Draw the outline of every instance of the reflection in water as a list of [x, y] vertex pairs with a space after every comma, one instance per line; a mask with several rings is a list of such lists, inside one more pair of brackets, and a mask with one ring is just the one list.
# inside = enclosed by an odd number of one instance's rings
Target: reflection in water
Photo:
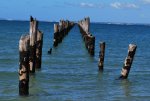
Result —
[[128, 96], [129, 98], [131, 95], [131, 82], [127, 79], [123, 80], [121, 80], [121, 84], [122, 90], [123, 90], [126, 97]]
[[103, 71], [99, 71], [97, 67], [98, 75], [97, 74], [98, 78], [96, 79], [101, 80], [102, 80], [103, 76]]

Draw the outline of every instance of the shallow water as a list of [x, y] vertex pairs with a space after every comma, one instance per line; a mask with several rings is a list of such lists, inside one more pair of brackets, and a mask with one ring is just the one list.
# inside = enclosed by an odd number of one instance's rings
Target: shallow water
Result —
[[[13, 101], [25, 101], [29, 100], [36, 101], [73, 101], [96, 101], [100, 100], [109, 101], [146, 101], [150, 100], [150, 70], [149, 65], [150, 53], [150, 40], [149, 42], [150, 34], [150, 26], [146, 25], [123, 25], [92, 23], [91, 26], [90, 31], [96, 38], [95, 57], [91, 57], [88, 53], [86, 49], [82, 40], [81, 35], [77, 26], [76, 25], [64, 39], [62, 43], [56, 48], [54, 48], [51, 55], [47, 54], [48, 49], [52, 46], [53, 36], [53, 23], [43, 22], [39, 22], [39, 29], [43, 31], [44, 33], [43, 53], [42, 60], [42, 69], [37, 71], [36, 70], [36, 75], [30, 77], [30, 95], [27, 97], [22, 97], [18, 96], [18, 57], [19, 59], [18, 50], [18, 46], [19, 40], [21, 35], [29, 32], [29, 22], [13, 21], [0, 21], [0, 86], [0, 101], [6, 101], [4, 100]], [[128, 46], [130, 43], [134, 43], [138, 46], [133, 63], [129, 76], [128, 80], [114, 80], [119, 77], [121, 69], [123, 65], [124, 60], [127, 54]], [[103, 72], [98, 72], [98, 67], [97, 67], [99, 51], [99, 41], [105, 41], [106, 45], [105, 64]]]

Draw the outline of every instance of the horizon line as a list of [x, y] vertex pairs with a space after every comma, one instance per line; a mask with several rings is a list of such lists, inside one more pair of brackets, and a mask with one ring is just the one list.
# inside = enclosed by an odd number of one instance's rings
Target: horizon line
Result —
[[[113, 22], [113, 21], [112, 22], [109, 22], [109, 21], [107, 22], [106, 21], [98, 21], [96, 22], [96, 21], [91, 21], [91, 23], [97, 23], [98, 24], [99, 23], [99, 24], [115, 24], [115, 25], [150, 25], [150, 23], [130, 23], [130, 22]], [[29, 20], [21, 20], [21, 19], [19, 20], [19, 19], [5, 19], [5, 18], [0, 18], [0, 21], [24, 21], [24, 22], [29, 22]], [[52, 20], [52, 21], [47, 21], [47, 20], [37, 20], [41, 22], [59, 22], [60, 21]], [[72, 21], [74, 22], [77, 23], [78, 21]], [[71, 20], [68, 20], [71, 21]], [[80, 20], [79, 20], [80, 21]]]

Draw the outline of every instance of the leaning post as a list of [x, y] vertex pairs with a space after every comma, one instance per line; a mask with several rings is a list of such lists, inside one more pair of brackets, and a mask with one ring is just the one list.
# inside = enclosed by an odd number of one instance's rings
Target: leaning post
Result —
[[137, 46], [134, 44], [129, 44], [128, 52], [128, 56], [126, 58], [121, 72], [121, 76], [118, 78], [123, 79], [127, 79], [130, 71], [131, 67], [134, 57], [136, 50]]

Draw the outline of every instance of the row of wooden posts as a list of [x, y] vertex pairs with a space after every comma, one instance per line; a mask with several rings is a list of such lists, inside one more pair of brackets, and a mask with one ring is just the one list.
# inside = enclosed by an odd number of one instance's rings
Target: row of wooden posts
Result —
[[[24, 96], [30, 95], [29, 94], [29, 74], [33, 74], [35, 73], [35, 69], [39, 69], [41, 68], [42, 54], [43, 37], [43, 33], [38, 29], [38, 21], [31, 16], [30, 19], [30, 26], [29, 33], [30, 34], [22, 35], [19, 41], [19, 75], [19, 95]], [[59, 22], [59, 26], [58, 24], [54, 24], [54, 41], [53, 46], [56, 47], [57, 47], [59, 43], [61, 43], [63, 39], [68, 33], [72, 28], [75, 25], [74, 22], [71, 22], [67, 20], [66, 21], [62, 20]]]
[[[89, 30], [90, 32], [90, 19], [91, 18], [87, 17], [82, 20], [78, 22], [79, 30], [80, 28], [80, 33], [81, 33], [83, 38], [85, 42], [85, 45], [91, 55], [94, 55], [95, 41], [95, 37], [91, 34], [90, 34]], [[119, 79], [126, 79], [128, 77], [131, 67], [133, 61], [137, 46], [134, 44], [129, 44], [128, 53], [128, 54], [125, 60], [123, 67], [121, 71], [121, 77], [120, 75]], [[105, 42], [100, 42], [100, 46], [99, 59], [98, 65], [99, 69], [99, 71], [102, 71], [104, 66], [104, 62], [105, 50]]]
[[95, 52], [94, 53], [95, 49], [95, 37], [91, 34], [89, 30], [90, 28], [90, 18], [88, 17], [86, 18], [85, 18], [82, 20], [78, 22], [78, 26], [80, 30], [80, 32], [85, 43], [85, 47], [86, 47], [90, 55], [94, 56]]
[[[41, 68], [42, 52], [43, 38], [43, 34], [38, 28], [38, 21], [32, 17], [30, 17], [30, 27], [29, 34], [25, 35], [22, 35], [19, 42], [19, 52], [20, 56], [19, 63], [19, 95], [24, 96], [29, 95], [29, 74], [34, 74], [36, 68], [39, 69]], [[83, 20], [79, 21], [78, 24], [81, 34], [85, 42], [85, 45], [90, 55], [94, 56], [95, 46], [95, 37], [89, 32], [90, 26], [90, 18], [88, 17]], [[65, 37], [75, 24], [74, 23], [69, 21], [65, 21], [62, 20], [59, 22], [59, 26], [58, 24], [54, 24], [54, 37], [53, 46], [56, 47], [57, 47], [59, 43], [61, 43], [64, 37]], [[137, 46], [134, 44], [129, 44], [128, 54], [125, 60], [123, 67], [121, 71], [121, 77], [120, 75], [119, 79], [125, 79], [128, 77], [133, 60], [136, 50]], [[102, 71], [104, 66], [105, 47], [105, 42], [100, 42], [99, 63], [98, 61], [98, 64], [99, 70]]]
[[61, 43], [63, 39], [69, 32], [75, 24], [73, 23], [75, 22], [71, 22], [67, 20], [66, 21], [62, 20], [60, 20], [59, 24], [54, 24], [54, 35], [53, 46], [56, 47], [57, 47], [59, 43]]
[[38, 21], [31, 16], [30, 19], [30, 25], [29, 34], [23, 35], [21, 37], [19, 43], [19, 52], [20, 56], [19, 61], [19, 94], [22, 95], [28, 95], [29, 93], [28, 88], [29, 90], [29, 73], [33, 74], [35, 73], [35, 69], [39, 69], [41, 68], [42, 52], [43, 38], [43, 34], [38, 28]]

